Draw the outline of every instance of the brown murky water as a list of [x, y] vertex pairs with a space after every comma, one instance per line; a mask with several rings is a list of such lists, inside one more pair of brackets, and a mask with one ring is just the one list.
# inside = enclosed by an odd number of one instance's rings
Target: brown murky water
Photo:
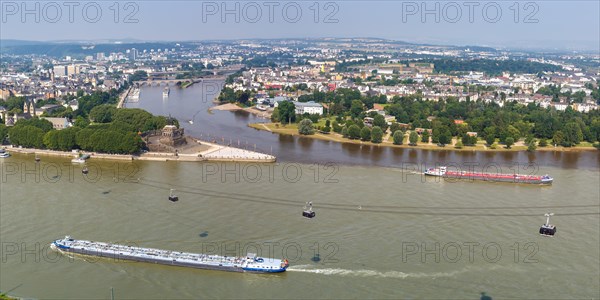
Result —
[[[360, 147], [289, 137], [280, 137], [240, 126], [256, 117], [223, 112], [209, 114], [201, 108], [193, 125], [182, 122], [192, 134], [226, 135], [256, 143], [281, 158], [277, 164], [246, 164], [90, 161], [87, 178], [67, 159], [44, 157], [37, 165], [32, 156], [16, 155], [0, 161], [0, 290], [22, 297], [64, 299], [109, 299], [112, 286], [117, 299], [265, 298], [430, 298], [477, 299], [484, 294], [493, 298], [537, 298], [541, 299], [600, 298], [597, 283], [600, 273], [600, 178], [597, 153], [551, 153], [521, 154], [459, 153]], [[48, 250], [50, 241], [68, 234], [76, 238], [126, 243], [155, 248], [237, 255], [258, 251], [263, 256], [285, 257], [292, 263], [288, 272], [276, 275], [241, 274], [97, 259], [68, 258]], [[518, 166], [522, 172], [548, 173], [556, 179], [552, 186], [520, 185], [501, 183], [439, 181], [416, 174], [413, 169], [438, 162], [478, 162], [482, 165], [499, 165], [505, 173]], [[176, 110], [171, 107], [188, 103], [184, 95], [201, 86], [182, 91], [173, 89], [164, 107], [176, 117], [193, 108]], [[551, 221], [559, 228], [555, 238], [539, 237], [538, 230], [545, 220], [543, 214], [550, 211], [556, 214]], [[311, 220], [300, 217], [305, 201], [313, 201], [317, 217]], [[142, 105], [153, 90], [162, 106], [161, 87], [142, 90]], [[174, 204], [166, 199], [172, 187], [181, 199]], [[533, 161], [533, 168], [525, 169]]]

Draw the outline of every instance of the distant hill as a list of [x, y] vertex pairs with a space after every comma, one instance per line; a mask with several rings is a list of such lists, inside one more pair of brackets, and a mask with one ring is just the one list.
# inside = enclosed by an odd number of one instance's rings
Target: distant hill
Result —
[[494, 48], [490, 47], [478, 46], [469, 45], [465, 46], [459, 46], [455, 47], [455, 49], [464, 50], [468, 49], [475, 52], [497, 52], [498, 50]]
[[100, 52], [106, 53], [117, 52], [124, 52], [128, 49], [135, 48], [140, 51], [154, 49], [169, 49], [174, 48], [176, 43], [172, 42], [138, 43], [112, 43], [108, 44], [78, 43], [60, 43], [50, 42], [10, 43], [5, 44], [3, 39], [0, 52], [7, 54], [20, 55], [34, 54], [37, 55], [46, 55], [56, 57], [62, 57], [66, 56], [81, 57], [89, 55], [94, 55]]
[[[243, 40], [229, 40], [197, 41], [180, 42], [170, 41], [145, 42], [132, 39], [118, 40], [76, 41], [77, 40], [65, 41], [29, 41], [21, 40], [8, 39], [4, 40], [0, 40], [0, 52], [7, 54], [20, 55], [34, 54], [37, 55], [46, 55], [56, 57], [62, 57], [66, 56], [81, 57], [89, 55], [94, 55], [99, 52], [107, 53], [116, 52], [124, 52], [128, 49], [135, 48], [140, 51], [154, 49], [174, 48], [176, 43], [178, 43], [187, 48], [200, 44], [211, 43], [218, 43], [227, 44], [239, 42]], [[463, 50], [469, 49], [476, 52], [484, 51], [489, 52], [495, 52], [499, 50], [490, 47], [476, 46], [457, 46], [447, 45], [443, 46], [412, 43], [404, 41], [369, 37], [333, 38], [305, 38], [301, 39], [297, 38], [275, 39], [242, 39], [245, 41], [258, 41], [270, 43], [276, 43], [284, 41], [299, 41], [308, 45], [313, 44], [329, 44], [333, 45], [338, 44], [356, 43], [377, 44], [387, 44], [391, 46], [401, 46], [414, 47], [425, 46], [438, 47], [450, 49]]]
[[37, 45], [46, 43], [48, 42], [32, 41], [21, 40], [7, 39], [0, 39], [0, 47], [7, 47], [18, 46]]

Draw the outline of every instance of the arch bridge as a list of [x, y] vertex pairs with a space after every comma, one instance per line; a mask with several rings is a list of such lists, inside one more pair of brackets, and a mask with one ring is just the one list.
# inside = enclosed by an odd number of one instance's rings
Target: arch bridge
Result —
[[151, 79], [139, 81], [135, 81], [134, 83], [136, 87], [149, 86], [167, 86], [180, 85], [186, 83], [190, 84], [202, 82], [205, 79], [201, 78], [190, 78], [186, 79]]

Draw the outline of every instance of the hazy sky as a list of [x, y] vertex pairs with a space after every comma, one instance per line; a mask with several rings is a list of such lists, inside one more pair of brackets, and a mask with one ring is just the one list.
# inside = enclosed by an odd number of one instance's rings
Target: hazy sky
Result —
[[600, 1], [455, 1], [255, 1], [121, 1], [117, 7], [114, 1], [61, 1], [51, 2], [29, 1], [1, 1], [0, 39], [40, 40], [88, 40], [111, 39], [167, 40], [239, 39], [250, 38], [329, 37], [377, 37], [416, 42], [463, 45], [486, 45], [500, 47], [514, 47], [600, 50]]

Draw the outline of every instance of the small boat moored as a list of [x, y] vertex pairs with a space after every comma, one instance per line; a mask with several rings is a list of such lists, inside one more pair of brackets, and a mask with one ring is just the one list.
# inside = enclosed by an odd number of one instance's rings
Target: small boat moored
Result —
[[89, 154], [85, 154], [71, 160], [72, 163], [80, 163], [82, 164], [86, 162], [86, 160], [90, 158], [90, 156]]
[[0, 158], [5, 158], [10, 157], [10, 153], [7, 151], [3, 149], [0, 149]]
[[259, 104], [255, 106], [257, 110], [264, 111], [268, 110], [267, 109], [267, 106]]

